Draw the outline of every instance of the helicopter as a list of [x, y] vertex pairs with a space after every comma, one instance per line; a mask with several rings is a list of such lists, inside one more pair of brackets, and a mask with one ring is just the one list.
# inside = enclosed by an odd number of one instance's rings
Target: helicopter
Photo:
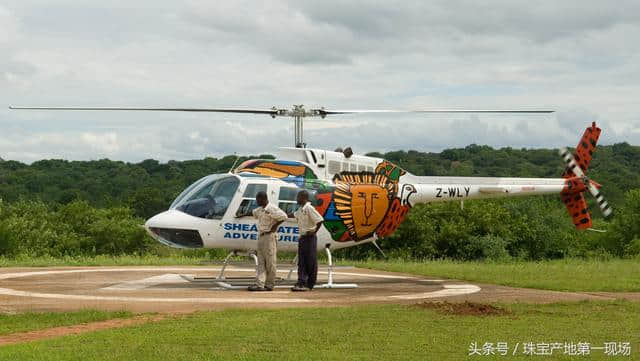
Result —
[[324, 218], [323, 225], [318, 232], [318, 252], [326, 250], [329, 267], [329, 282], [322, 286], [326, 288], [353, 287], [357, 285], [333, 283], [333, 264], [331, 254], [334, 250], [371, 243], [381, 251], [375, 240], [391, 235], [403, 222], [412, 208], [419, 204], [439, 202], [551, 194], [560, 195], [577, 229], [591, 229], [592, 222], [585, 198], [586, 191], [593, 194], [605, 218], [613, 212], [600, 192], [601, 185], [586, 176], [601, 130], [594, 122], [585, 131], [574, 152], [561, 148], [559, 152], [567, 167], [560, 178], [461, 177], [417, 176], [382, 158], [354, 154], [351, 148], [339, 149], [332, 151], [307, 147], [303, 139], [303, 122], [305, 118], [358, 113], [552, 113], [552, 110], [461, 110], [439, 109], [417, 110], [327, 110], [323, 108], [307, 109], [302, 105], [295, 105], [290, 109], [277, 108], [253, 109], [231, 108], [155, 108], [91, 107], [10, 107], [10, 109], [67, 110], [212, 112], [268, 115], [272, 117], [290, 117], [294, 119], [294, 147], [279, 148], [275, 159], [252, 159], [233, 166], [228, 173], [206, 175], [189, 186], [177, 196], [167, 210], [148, 219], [144, 225], [149, 235], [162, 244], [179, 248], [213, 248], [230, 250], [217, 279], [224, 280], [225, 269], [232, 255], [248, 255], [258, 262], [255, 253], [258, 237], [257, 220], [248, 216], [257, 205], [256, 196], [257, 192], [265, 192], [270, 202], [285, 211], [290, 217], [277, 229], [277, 251], [296, 251], [299, 233], [293, 214], [297, 208], [296, 195], [302, 189], [308, 191], [312, 203]]

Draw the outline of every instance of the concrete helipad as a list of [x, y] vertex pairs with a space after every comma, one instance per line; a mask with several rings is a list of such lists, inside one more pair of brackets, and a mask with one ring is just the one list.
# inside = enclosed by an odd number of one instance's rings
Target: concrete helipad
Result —
[[[263, 307], [326, 306], [371, 303], [413, 303], [428, 300], [522, 301], [545, 302], [565, 300], [627, 298], [639, 299], [638, 294], [584, 293], [570, 293], [513, 288], [376, 271], [348, 267], [336, 268], [334, 275], [334, 283], [357, 283], [359, 287], [354, 289], [317, 289], [312, 292], [296, 293], [289, 290], [290, 285], [284, 281], [272, 292], [251, 293], [244, 290], [228, 290], [212, 279], [192, 281], [201, 277], [217, 276], [220, 267], [155, 267], [72, 267], [38, 268], [8, 268], [0, 270], [0, 312], [10, 312], [44, 310], [70, 310], [88, 308], [115, 310], [125, 309], [137, 312], [186, 312], [197, 310], [230, 307]], [[255, 272], [253, 268], [237, 266], [227, 268], [226, 277], [249, 277]], [[327, 275], [326, 268], [319, 271], [319, 283], [325, 283]], [[278, 275], [282, 278], [286, 278], [288, 270], [282, 269]]]

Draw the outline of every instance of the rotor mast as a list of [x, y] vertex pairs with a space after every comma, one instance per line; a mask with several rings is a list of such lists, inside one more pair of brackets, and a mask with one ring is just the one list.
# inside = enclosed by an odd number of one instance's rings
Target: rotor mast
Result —
[[307, 113], [304, 108], [304, 105], [300, 104], [301, 105], [293, 105], [292, 114], [294, 118], [294, 146], [297, 148], [305, 148], [306, 144], [304, 141], [304, 117], [313, 113]]
[[294, 118], [294, 146], [297, 148], [305, 148], [306, 144], [304, 141], [304, 118], [309, 117], [318, 116], [322, 118], [325, 118], [327, 114], [324, 108], [306, 110], [302, 104], [297, 105], [293, 105], [291, 109], [282, 109], [272, 108], [274, 112], [271, 116], [274, 118], [277, 116], [288, 116]]
[[306, 147], [306, 143], [304, 143], [303, 138], [304, 133], [303, 128], [303, 116], [301, 115], [295, 115], [294, 118], [295, 127], [294, 136], [294, 144], [296, 148], [304, 148]]

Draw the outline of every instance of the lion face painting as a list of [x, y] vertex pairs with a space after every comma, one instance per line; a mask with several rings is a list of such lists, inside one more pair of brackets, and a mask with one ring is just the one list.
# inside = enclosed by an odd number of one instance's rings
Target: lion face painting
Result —
[[386, 175], [363, 172], [359, 173], [345, 172], [336, 176], [334, 180], [335, 184], [334, 199], [336, 207], [336, 213], [342, 220], [347, 228], [351, 240], [357, 241], [371, 237], [384, 219], [389, 207], [397, 192], [397, 184], [391, 181]]

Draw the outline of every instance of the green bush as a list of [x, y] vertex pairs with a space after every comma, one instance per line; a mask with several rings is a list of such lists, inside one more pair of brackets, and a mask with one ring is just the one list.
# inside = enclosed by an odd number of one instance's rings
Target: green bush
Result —
[[15, 257], [19, 255], [36, 256], [51, 256], [56, 257], [86, 255], [105, 255], [140, 254], [150, 251], [155, 242], [146, 233], [142, 226], [144, 220], [134, 217], [129, 208], [119, 207], [100, 209], [91, 208], [86, 201], [74, 201], [57, 209], [47, 205], [40, 201], [20, 201], [12, 204], [0, 203], [0, 256]]
[[[623, 206], [616, 210], [612, 221], [603, 220], [599, 215], [597, 208], [591, 207], [594, 214], [594, 228], [602, 232], [576, 230], [562, 202], [556, 196], [534, 197], [465, 202], [463, 209], [458, 202], [421, 205], [414, 207], [405, 221], [394, 234], [377, 242], [389, 257], [407, 259], [504, 260], [512, 259], [531, 260], [556, 259], [570, 257], [608, 259], [612, 257], [631, 257], [640, 255], [640, 189], [626, 193]], [[341, 250], [339, 256], [357, 259], [379, 258], [380, 254], [372, 245], [367, 245]]]
[[632, 256], [640, 254], [640, 189], [635, 189], [625, 193], [624, 205], [619, 209], [614, 211], [615, 213], [607, 235], [605, 239], [607, 249], [613, 254], [617, 256]]

